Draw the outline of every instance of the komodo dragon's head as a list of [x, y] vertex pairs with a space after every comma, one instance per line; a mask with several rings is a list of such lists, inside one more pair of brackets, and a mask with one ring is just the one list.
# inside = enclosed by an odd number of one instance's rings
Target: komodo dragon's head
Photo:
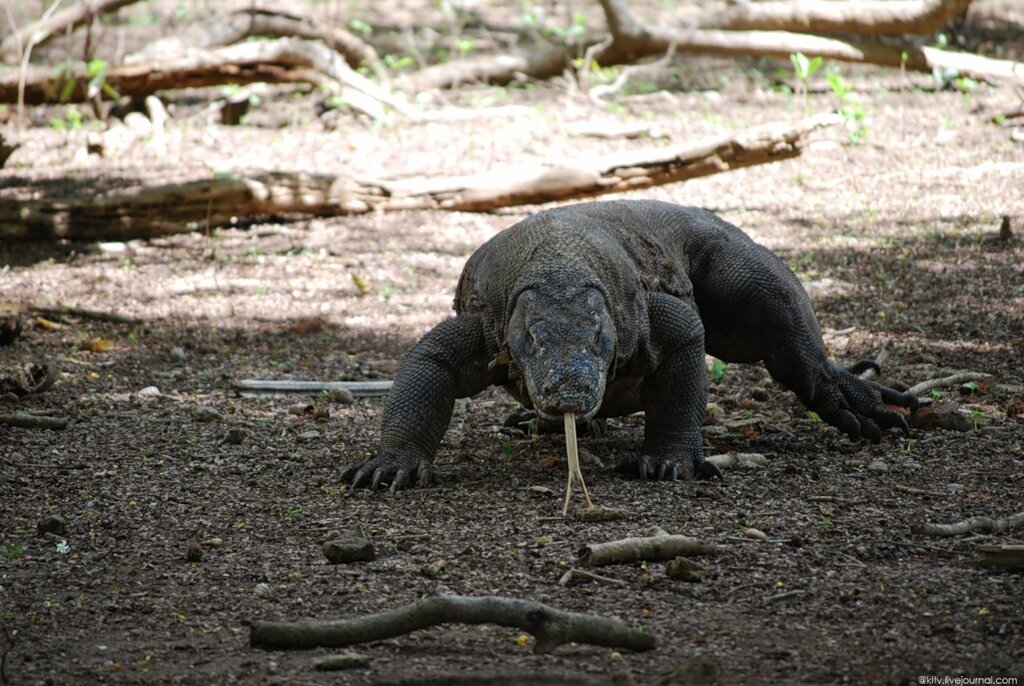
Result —
[[530, 400], [540, 415], [550, 419], [559, 419], [567, 412], [574, 412], [581, 422], [593, 418], [601, 405], [609, 370], [614, 359], [616, 343], [616, 330], [603, 293], [596, 287], [581, 285], [566, 288], [553, 284], [542, 284], [522, 291], [517, 298], [507, 327], [507, 338], [510, 356], [522, 374]]

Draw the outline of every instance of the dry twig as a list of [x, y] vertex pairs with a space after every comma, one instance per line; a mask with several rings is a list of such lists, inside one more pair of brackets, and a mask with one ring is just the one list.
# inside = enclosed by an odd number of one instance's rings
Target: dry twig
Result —
[[597, 566], [645, 561], [667, 560], [683, 556], [693, 556], [717, 553], [716, 546], [704, 543], [694, 538], [681, 535], [672, 535], [660, 529], [655, 529], [650, 536], [633, 537], [602, 543], [584, 545], [577, 552], [579, 564], [590, 566]]

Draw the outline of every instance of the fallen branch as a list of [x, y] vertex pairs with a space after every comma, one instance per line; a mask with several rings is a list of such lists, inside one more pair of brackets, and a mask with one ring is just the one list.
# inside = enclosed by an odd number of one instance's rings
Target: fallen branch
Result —
[[1024, 526], [1024, 511], [1008, 517], [999, 519], [994, 519], [982, 516], [974, 517], [952, 524], [936, 524], [928, 523], [912, 526], [912, 533], [941, 537], [950, 537], [974, 532], [989, 533], [1002, 533], [1019, 527]]
[[989, 379], [993, 376], [987, 373], [966, 371], [943, 377], [927, 380], [919, 383], [911, 387], [907, 392], [916, 396], [920, 396], [936, 388], [946, 387], [967, 382]]
[[560, 610], [541, 603], [505, 597], [434, 596], [394, 610], [355, 619], [330, 621], [282, 622], [254, 621], [251, 626], [250, 645], [270, 649], [304, 649], [318, 647], [339, 647], [381, 640], [446, 623], [489, 624], [518, 628], [535, 636], [535, 653], [549, 653], [562, 644], [574, 642], [640, 651], [655, 648], [655, 638], [649, 634], [628, 627], [620, 620]]
[[380, 79], [386, 76], [386, 71], [375, 50], [361, 39], [343, 28], [325, 23], [316, 19], [277, 9], [251, 6], [216, 17], [205, 19], [172, 36], [149, 44], [143, 50], [127, 57], [125, 63], [138, 63], [173, 55], [181, 55], [189, 50], [208, 49], [238, 43], [250, 38], [268, 36], [296, 38], [321, 42], [344, 57], [351, 67], [358, 67], [362, 64], [371, 68]]
[[42, 199], [0, 198], [0, 240], [55, 238], [80, 240], [146, 238], [261, 217], [288, 214], [335, 216], [414, 209], [489, 211], [504, 207], [551, 202], [645, 188], [799, 156], [806, 137], [816, 130], [843, 122], [839, 114], [823, 113], [791, 124], [775, 123], [679, 145], [645, 149], [496, 170], [471, 176], [364, 181], [335, 176], [277, 172], [219, 176], [208, 179], [91, 196], [52, 197]]
[[733, 30], [778, 30], [814, 33], [877, 35], [932, 34], [938, 32], [971, 4], [971, 0], [860, 0], [856, 2], [828, 0], [782, 0], [763, 2], [738, 2], [710, 8], [691, 11], [683, 16], [682, 23], [690, 28], [709, 28]]
[[1024, 571], [1024, 545], [982, 545], [975, 548], [976, 559], [972, 560], [974, 564], [985, 567], [994, 567], [1009, 571]]
[[24, 413], [15, 413], [7, 415], [0, 415], [0, 424], [23, 428], [62, 430], [66, 428], [67, 424], [67, 419]]
[[[866, 39], [842, 39], [781, 30], [765, 31], [743, 31], [702, 28], [684, 29], [642, 24], [633, 17], [623, 0], [600, 0], [613, 38], [608, 47], [596, 51], [594, 58], [603, 66], [631, 63], [641, 58], [664, 53], [674, 43], [676, 52], [731, 56], [786, 57], [797, 52], [846, 62], [871, 64], [928, 73], [951, 70], [981, 81], [1024, 85], [1024, 63], [944, 50], [907, 43], [887, 43]], [[582, 45], [566, 46], [548, 46], [527, 54], [457, 60], [425, 68], [406, 77], [399, 85], [411, 90], [450, 87], [467, 82], [502, 84], [525, 78], [545, 79], [563, 73], [577, 52], [599, 44], [593, 40]], [[755, 6], [760, 3], [739, 3], [733, 7]], [[883, 31], [867, 30], [870, 35], [877, 35]]]
[[138, 324], [143, 321], [135, 317], [114, 312], [101, 311], [65, 305], [55, 306], [45, 306], [33, 304], [29, 304], [26, 309], [33, 313], [56, 317], [67, 316], [73, 316], [107, 322], [130, 324]]
[[74, 5], [17, 29], [11, 26], [11, 32], [0, 43], [0, 58], [13, 62], [18, 61], [28, 45], [37, 46], [47, 42], [57, 35], [89, 23], [102, 14], [114, 12], [122, 7], [138, 2], [138, 0], [84, 0]]
[[767, 459], [764, 455], [757, 453], [736, 453], [730, 452], [728, 453], [707, 456], [707, 461], [717, 466], [721, 469], [729, 469], [752, 470], [764, 468], [767, 464]]
[[[159, 90], [234, 84], [241, 85], [257, 82], [280, 83], [311, 82], [309, 70], [349, 90], [351, 94], [380, 107], [387, 106], [411, 119], [419, 119], [423, 114], [399, 96], [394, 95], [352, 69], [343, 56], [320, 42], [290, 38], [248, 42], [207, 50], [196, 50], [174, 58], [151, 62], [111, 66], [104, 81], [122, 95], [145, 96]], [[31, 104], [50, 102], [82, 102], [88, 99], [89, 73], [85, 65], [54, 74], [51, 68], [36, 67], [25, 73], [24, 102]], [[17, 102], [20, 76], [8, 69], [0, 75], [0, 102]], [[380, 116], [364, 103], [361, 108], [373, 116]]]
[[669, 534], [657, 528], [651, 536], [633, 537], [602, 543], [584, 545], [577, 551], [578, 563], [587, 566], [598, 566], [646, 561], [669, 560], [678, 557], [685, 557], [717, 553], [717, 548], [713, 545], [707, 544], [688, 536]]
[[589, 581], [619, 586], [630, 586], [631, 584], [626, 581], [600, 575], [574, 567], [565, 572], [559, 580], [559, 584], [565, 586], [570, 586]]
[[318, 396], [324, 393], [339, 390], [347, 390], [355, 397], [379, 397], [387, 395], [393, 384], [393, 380], [371, 381], [351, 381], [323, 382], [296, 380], [265, 380], [249, 379], [232, 383], [231, 387], [245, 397], [264, 395], [299, 395]]
[[911, 495], [917, 495], [931, 497], [948, 497], [949, 494], [937, 491], [932, 491], [924, 489], [898, 484], [894, 486], [894, 490]]

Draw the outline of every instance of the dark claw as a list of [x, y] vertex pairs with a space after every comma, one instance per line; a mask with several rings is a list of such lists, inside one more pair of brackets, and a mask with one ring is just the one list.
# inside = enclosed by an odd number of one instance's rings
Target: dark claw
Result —
[[380, 483], [384, 473], [384, 469], [381, 467], [374, 470], [371, 486], [370, 485], [371, 490], [375, 491], [379, 490]]
[[657, 476], [658, 481], [665, 480], [670, 468], [670, 463], [666, 461], [662, 461], [658, 469]]
[[859, 375], [870, 369], [874, 371], [877, 375], [881, 373], [881, 368], [875, 361], [867, 359], [863, 359], [846, 368], [850, 373], [855, 375]]
[[646, 481], [651, 468], [650, 463], [650, 458], [644, 454], [638, 462], [638, 476], [642, 481]]
[[882, 437], [882, 433], [878, 425], [871, 419], [867, 417], [861, 417], [859, 418], [862, 436], [867, 439], [876, 444], [881, 442]]
[[365, 467], [358, 470], [352, 480], [352, 488], [354, 489], [359, 488], [364, 485], [364, 480], [368, 480], [368, 478], [370, 473], [367, 467]]
[[409, 471], [406, 469], [400, 469], [397, 473], [391, 485], [390, 490], [391, 492], [395, 492], [404, 488], [405, 488], [409, 479]]
[[431, 482], [433, 478], [433, 472], [429, 464], [421, 464], [418, 471], [418, 482], [421, 487], [427, 487]]
[[855, 442], [860, 439], [861, 431], [860, 424], [854, 414], [847, 410], [841, 408], [833, 417], [825, 420], [836, 426], [841, 431], [849, 436], [850, 440]]
[[709, 480], [715, 478], [724, 482], [724, 475], [721, 469], [716, 465], [706, 460], [704, 460], [699, 463], [694, 465], [694, 479]]

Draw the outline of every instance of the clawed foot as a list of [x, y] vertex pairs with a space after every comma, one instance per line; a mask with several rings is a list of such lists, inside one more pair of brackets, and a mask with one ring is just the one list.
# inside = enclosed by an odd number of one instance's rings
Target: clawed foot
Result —
[[645, 481], [650, 479], [659, 480], [675, 481], [681, 478], [689, 478], [701, 480], [715, 479], [724, 480], [724, 475], [719, 467], [709, 462], [701, 454], [697, 458], [685, 457], [680, 458], [670, 457], [661, 457], [645, 454], [638, 454], [626, 458], [617, 465], [616, 471]]
[[855, 441], [863, 437], [875, 443], [881, 442], [883, 431], [893, 428], [899, 428], [905, 435], [909, 435], [909, 427], [903, 415], [887, 407], [892, 405], [914, 409], [918, 406], [918, 399], [910, 393], [899, 391], [872, 381], [859, 378], [854, 372], [870, 368], [879, 369], [874, 363], [861, 362], [848, 369], [830, 363], [819, 374], [809, 406], [826, 422], [836, 427]]
[[380, 490], [381, 486], [390, 484], [391, 492], [414, 486], [427, 487], [432, 477], [432, 467], [429, 462], [423, 461], [418, 463], [414, 460], [404, 460], [396, 457], [380, 456], [369, 460], [361, 465], [348, 468], [342, 474], [342, 480], [351, 480], [352, 488], [368, 487], [373, 490]]

